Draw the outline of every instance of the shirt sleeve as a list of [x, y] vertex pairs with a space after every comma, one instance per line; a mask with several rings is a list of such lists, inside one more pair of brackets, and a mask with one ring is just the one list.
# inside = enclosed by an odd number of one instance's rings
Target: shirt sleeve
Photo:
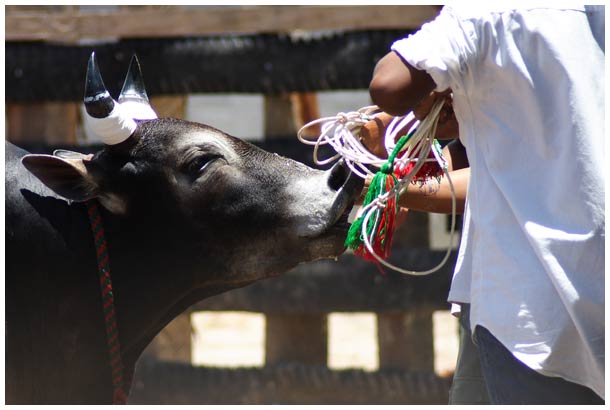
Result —
[[415, 68], [426, 71], [433, 79], [436, 85], [436, 91], [443, 91], [450, 87], [456, 90], [461, 86], [462, 80], [467, 70], [469, 58], [474, 55], [474, 41], [475, 33], [472, 21], [459, 19], [450, 8], [444, 7], [436, 19], [423, 25], [419, 31], [393, 43], [391, 49]]

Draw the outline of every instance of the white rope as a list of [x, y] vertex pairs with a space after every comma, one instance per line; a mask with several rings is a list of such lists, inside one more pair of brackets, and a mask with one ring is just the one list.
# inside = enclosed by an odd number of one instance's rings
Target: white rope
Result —
[[[439, 99], [435, 103], [426, 118], [420, 122], [410, 113], [402, 117], [395, 117], [388, 126], [384, 138], [384, 146], [389, 156], [396, 146], [396, 135], [410, 125], [407, 133], [413, 133], [401, 150], [402, 156], [395, 159], [395, 166], [402, 171], [410, 163], [414, 164], [413, 169], [404, 177], [399, 179], [397, 184], [389, 191], [381, 195], [360, 210], [359, 215], [364, 215], [362, 226], [362, 236], [365, 247], [378, 262], [391, 269], [404, 274], [419, 276], [430, 274], [440, 269], [447, 261], [451, 253], [455, 232], [456, 210], [456, 196], [454, 187], [449, 174], [446, 161], [442, 158], [439, 147], [434, 144], [439, 115], [445, 101]], [[375, 251], [371, 243], [379, 220], [378, 210], [384, 208], [388, 200], [405, 192], [409, 184], [426, 162], [437, 162], [448, 180], [452, 195], [452, 208], [451, 229], [449, 243], [445, 256], [437, 266], [424, 271], [413, 271], [398, 267], [382, 259]], [[358, 136], [363, 125], [372, 120], [379, 114], [378, 106], [367, 106], [353, 112], [339, 113], [335, 116], [320, 118], [305, 125], [298, 131], [297, 136], [302, 143], [314, 146], [314, 164], [325, 165], [342, 158], [347, 166], [357, 175], [364, 179], [375, 175], [368, 167], [381, 168], [388, 160], [378, 157], [369, 151], [361, 142]], [[303, 133], [307, 128], [320, 124], [321, 132], [315, 142], [304, 138]], [[318, 156], [318, 148], [324, 145], [329, 145], [337, 152], [334, 156], [320, 160]], [[371, 217], [377, 214], [370, 237], [366, 233], [366, 228]], [[429, 158], [430, 150], [433, 154], [433, 158]]]

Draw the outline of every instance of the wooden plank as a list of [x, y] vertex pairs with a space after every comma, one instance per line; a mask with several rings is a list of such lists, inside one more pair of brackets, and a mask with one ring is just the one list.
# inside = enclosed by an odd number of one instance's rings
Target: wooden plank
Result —
[[7, 140], [17, 144], [39, 143], [54, 144], [77, 144], [76, 131], [80, 116], [78, 103], [68, 102], [42, 102], [40, 103], [10, 103], [6, 104], [7, 127]]
[[416, 29], [436, 16], [439, 7], [426, 5], [376, 6], [284, 6], [205, 6], [188, 8], [175, 6], [156, 9], [142, 7], [119, 10], [89, 12], [69, 10], [63, 13], [47, 13], [24, 10], [17, 12], [14, 8], [7, 11], [5, 21], [5, 41], [34, 41], [38, 40], [72, 42], [85, 39], [172, 37], [177, 36], [195, 36], [232, 33], [291, 32], [323, 30], [396, 29]]

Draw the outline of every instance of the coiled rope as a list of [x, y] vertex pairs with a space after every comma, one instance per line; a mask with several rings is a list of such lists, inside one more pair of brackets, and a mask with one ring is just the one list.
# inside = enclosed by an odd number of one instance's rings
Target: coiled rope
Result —
[[[454, 187], [449, 174], [447, 163], [442, 156], [440, 145], [435, 139], [439, 116], [444, 102], [442, 98], [434, 103], [429, 114], [421, 122], [416, 120], [412, 112], [402, 117], [395, 117], [388, 126], [384, 138], [384, 145], [388, 155], [387, 159], [377, 157], [366, 148], [360, 140], [359, 135], [362, 126], [374, 119], [379, 113], [378, 106], [367, 106], [355, 111], [317, 119], [306, 124], [298, 131], [297, 136], [302, 143], [314, 146], [313, 157], [314, 163], [318, 165], [326, 165], [342, 158], [350, 170], [364, 179], [372, 178], [369, 188], [358, 217], [353, 223], [345, 245], [354, 250], [356, 255], [374, 261], [400, 273], [418, 276], [427, 275], [437, 271], [446, 263], [450, 255], [455, 232], [456, 212], [456, 196]], [[399, 196], [404, 193], [410, 183], [425, 183], [428, 178], [435, 176], [440, 180], [441, 175], [446, 176], [452, 193], [452, 210], [450, 242], [443, 259], [436, 267], [423, 271], [414, 271], [395, 266], [387, 261], [390, 251], [394, 220], [397, 212]], [[319, 124], [322, 131], [316, 140], [308, 140], [302, 135], [306, 129]], [[330, 145], [337, 153], [330, 158], [318, 159], [318, 152], [321, 145]], [[408, 132], [396, 142], [396, 137], [400, 131], [408, 127]], [[431, 170], [431, 166], [438, 167], [439, 172], [435, 174]], [[369, 168], [378, 168], [379, 172], [374, 172]]]

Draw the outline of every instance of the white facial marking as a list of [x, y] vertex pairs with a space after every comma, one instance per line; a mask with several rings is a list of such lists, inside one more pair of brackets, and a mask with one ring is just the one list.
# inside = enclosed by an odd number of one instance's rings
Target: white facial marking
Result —
[[316, 173], [307, 175], [293, 181], [287, 188], [288, 197], [290, 201], [288, 208], [291, 217], [295, 218], [297, 223], [297, 236], [310, 237], [316, 236], [324, 232], [330, 225], [333, 221], [332, 205], [338, 193], [330, 189], [327, 182], [328, 176], [324, 173]]

